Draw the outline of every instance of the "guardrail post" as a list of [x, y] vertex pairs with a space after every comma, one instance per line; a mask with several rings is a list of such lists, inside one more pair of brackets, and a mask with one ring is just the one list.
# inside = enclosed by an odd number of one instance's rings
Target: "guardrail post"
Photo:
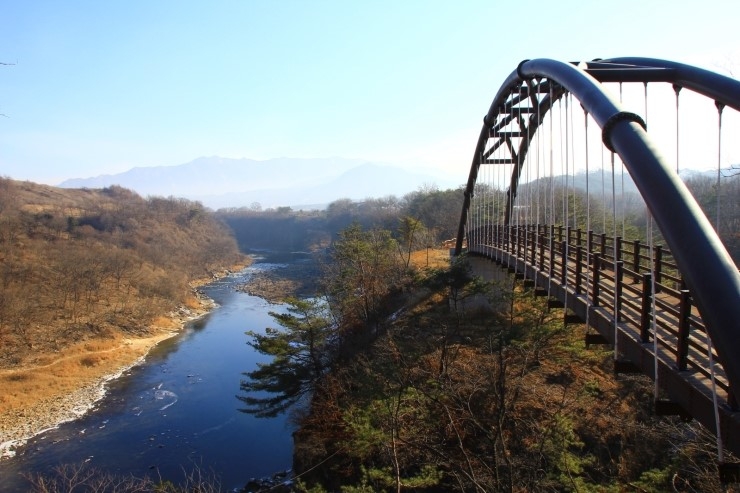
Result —
[[554, 225], [551, 228], [551, 233], [549, 239], [549, 257], [550, 259], [548, 263], [549, 266], [548, 273], [549, 278], [552, 279], [554, 275], [555, 244], [554, 231]]
[[623, 285], [623, 261], [620, 260], [615, 263], [615, 267], [614, 271], [615, 279], [614, 304], [615, 314], [617, 322], [621, 321], [621, 308]]
[[688, 290], [680, 290], [678, 330], [677, 351], [677, 357], [676, 364], [678, 369], [682, 371], [687, 369], [687, 363], [689, 344], [690, 321], [691, 309], [691, 302], [690, 295]]
[[[607, 257], [606, 248], [607, 250], [606, 241], [607, 237], [606, 233], [601, 233], [600, 238], [600, 252], [602, 259], [604, 261]], [[600, 268], [603, 268], [603, 262], [602, 263]]]
[[581, 294], [582, 291], [581, 286], [582, 268], [583, 268], [582, 264], [583, 250], [582, 246], [579, 244], [576, 248], [575, 281], [575, 290], [576, 294]]
[[566, 242], [572, 245], [573, 231], [571, 226], [567, 226], [566, 238]]
[[652, 303], [651, 305], [652, 297], [652, 277], [651, 273], [644, 273], [642, 276], [643, 291], [642, 292], [641, 317], [640, 328], [641, 340], [644, 344], [650, 341], [650, 325], [652, 314], [651, 315]]
[[655, 289], [656, 293], [661, 291], [662, 273], [662, 261], [663, 253], [661, 244], [654, 247], [654, 265], [655, 285]]
[[545, 248], [544, 239], [545, 239], [544, 235], [540, 235], [539, 242], [539, 270], [542, 271], [544, 270], [544, 266], [545, 256], [544, 258]]
[[561, 254], [561, 273], [560, 280], [561, 278], [561, 283], [564, 287], [566, 285], [567, 275], [567, 243], [564, 239], [560, 244]]
[[535, 229], [530, 228], [530, 255], [532, 266], [536, 265], [536, 259], [537, 249], [536, 251], [539, 235], [539, 226], [533, 228]]
[[640, 253], [641, 247], [640, 240], [633, 240], [633, 264], [632, 266], [634, 274], [633, 277], [633, 283], [639, 282], [640, 278], [639, 271], [640, 273]]
[[516, 228], [516, 247], [515, 254], [517, 258], [517, 259], [522, 257], [522, 249], [523, 241], [522, 234], [523, 230], [521, 226], [520, 226]]
[[593, 306], [599, 306], [600, 282], [601, 258], [601, 253], [594, 253], [593, 256], [592, 296], [592, 302]]

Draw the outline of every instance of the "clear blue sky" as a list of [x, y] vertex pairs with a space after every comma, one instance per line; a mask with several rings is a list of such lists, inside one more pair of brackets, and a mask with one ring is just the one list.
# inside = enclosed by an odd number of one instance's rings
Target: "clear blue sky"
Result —
[[13, 63], [0, 69], [0, 175], [52, 184], [71, 178], [121, 172], [135, 166], [175, 165], [209, 155], [252, 158], [341, 156], [456, 170], [465, 179], [482, 118], [501, 82], [523, 58], [554, 58], [566, 61], [621, 56], [647, 56], [738, 71], [740, 0], [686, 1], [682, 0], [556, 1], [273, 0], [115, 0], [67, 1], [3, 0], [0, 10], [0, 62]]

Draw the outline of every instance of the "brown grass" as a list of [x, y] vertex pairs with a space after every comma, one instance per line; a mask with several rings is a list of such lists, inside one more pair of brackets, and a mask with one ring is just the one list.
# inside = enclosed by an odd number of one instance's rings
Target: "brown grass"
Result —
[[448, 249], [438, 248], [432, 248], [428, 249], [420, 250], [411, 253], [411, 264], [419, 269], [430, 268], [443, 268], [449, 266], [450, 258], [450, 254]]

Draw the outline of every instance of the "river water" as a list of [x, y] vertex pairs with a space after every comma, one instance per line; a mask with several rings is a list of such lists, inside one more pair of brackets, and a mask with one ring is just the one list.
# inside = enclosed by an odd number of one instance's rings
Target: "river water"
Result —
[[207, 315], [189, 324], [181, 334], [162, 343], [150, 352], [143, 364], [131, 369], [120, 378], [109, 383], [106, 397], [87, 415], [34, 438], [13, 458], [0, 462], [0, 492], [26, 491], [29, 486], [22, 473], [51, 471], [55, 465], [84, 463], [111, 473], [169, 480], [176, 484], [184, 482], [184, 472], [190, 472], [197, 466], [203, 473], [217, 475], [225, 491], [241, 487], [251, 478], [265, 477], [290, 468], [292, 456], [292, 431], [285, 415], [270, 419], [257, 418], [239, 411], [240, 381], [245, 378], [242, 374], [255, 368], [258, 362], [268, 360], [248, 346], [247, 330], [261, 331], [275, 324], [268, 312], [285, 310], [283, 306], [270, 304], [263, 299], [235, 290], [236, 286], [245, 282], [258, 270], [272, 268], [276, 265], [258, 260], [241, 272], [204, 287], [202, 291], [220, 305]]

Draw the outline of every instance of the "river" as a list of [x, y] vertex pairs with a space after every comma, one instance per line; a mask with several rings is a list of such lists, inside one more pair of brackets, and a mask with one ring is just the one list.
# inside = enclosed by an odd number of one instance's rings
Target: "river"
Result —
[[262, 331], [268, 326], [276, 326], [268, 311], [280, 311], [285, 308], [236, 290], [237, 285], [245, 283], [258, 270], [276, 267], [257, 258], [255, 263], [243, 271], [203, 287], [202, 291], [219, 305], [212, 312], [186, 326], [182, 333], [161, 343], [149, 353], [144, 363], [129, 370], [120, 378], [109, 383], [106, 396], [86, 416], [35, 437], [13, 458], [0, 462], [0, 492], [27, 491], [28, 485], [22, 474], [51, 471], [58, 464], [86, 464], [111, 473], [159, 478], [178, 484], [184, 482], [184, 473], [196, 469], [219, 478], [223, 489], [227, 491], [244, 486], [249, 479], [269, 476], [292, 467], [292, 432], [286, 415], [270, 419], [257, 418], [239, 411], [240, 380], [266, 357], [255, 352], [248, 344], [247, 330]]

